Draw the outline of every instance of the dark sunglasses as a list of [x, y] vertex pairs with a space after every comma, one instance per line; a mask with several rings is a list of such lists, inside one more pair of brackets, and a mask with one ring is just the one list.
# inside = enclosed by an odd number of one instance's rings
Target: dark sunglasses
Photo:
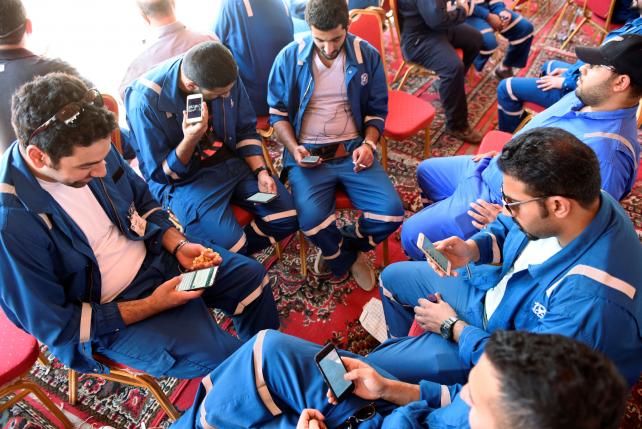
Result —
[[513, 207], [517, 207], [517, 206], [531, 202], [545, 199], [550, 196], [546, 196], [536, 197], [526, 200], [521, 201], [515, 200], [505, 195], [502, 186], [501, 193], [502, 203], [509, 213], [513, 216]]
[[63, 107], [53, 116], [34, 130], [31, 134], [27, 141], [27, 147], [34, 137], [50, 128], [56, 121], [64, 124], [70, 126], [77, 117], [84, 109], [84, 105], [94, 105], [100, 107], [104, 105], [102, 96], [98, 90], [94, 88], [92, 88], [85, 93], [81, 100], [72, 102]]
[[352, 416], [345, 420], [342, 428], [347, 429], [357, 429], [360, 423], [367, 421], [373, 418], [376, 413], [376, 408], [374, 403], [371, 403], [361, 408]]

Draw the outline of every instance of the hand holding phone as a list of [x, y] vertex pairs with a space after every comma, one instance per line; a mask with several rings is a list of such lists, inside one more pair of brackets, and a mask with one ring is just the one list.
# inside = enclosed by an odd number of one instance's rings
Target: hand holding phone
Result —
[[348, 372], [340, 357], [337, 350], [332, 343], [328, 343], [315, 357], [315, 361], [325, 381], [338, 403], [346, 398], [350, 393], [354, 391], [355, 387], [353, 382], [344, 380], [344, 375]]
[[186, 100], [186, 106], [187, 116], [186, 123], [191, 124], [200, 122], [202, 117], [202, 108], [203, 98], [202, 94], [189, 94]]
[[277, 194], [272, 193], [258, 192], [246, 198], [246, 201], [255, 203], [256, 204], [263, 204], [268, 203], [277, 198]]
[[444, 254], [437, 250], [433, 244], [423, 233], [419, 233], [417, 241], [417, 247], [423, 252], [426, 257], [428, 261], [430, 261], [439, 269], [446, 275], [449, 276], [451, 269], [451, 262]]
[[314, 165], [318, 163], [321, 157], [317, 156], [310, 155], [303, 158], [302, 158], [300, 162], [303, 164]]
[[181, 281], [175, 289], [179, 291], [188, 291], [197, 290], [213, 286], [216, 276], [218, 270], [218, 266], [214, 266], [194, 271], [188, 272], [182, 275]]

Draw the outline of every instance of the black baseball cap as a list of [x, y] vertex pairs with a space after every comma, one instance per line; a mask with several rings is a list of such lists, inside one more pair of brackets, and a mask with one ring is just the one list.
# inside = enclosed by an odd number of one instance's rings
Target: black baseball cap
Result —
[[594, 65], [603, 65], [612, 67], [619, 74], [628, 75], [633, 83], [642, 88], [642, 35], [634, 34], [626, 34], [611, 38], [598, 47], [578, 46], [576, 50], [577, 57], [586, 63]]

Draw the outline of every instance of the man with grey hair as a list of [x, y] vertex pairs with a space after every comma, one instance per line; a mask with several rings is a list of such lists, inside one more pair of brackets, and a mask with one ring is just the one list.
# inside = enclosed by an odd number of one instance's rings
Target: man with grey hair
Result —
[[145, 22], [149, 25], [151, 34], [144, 41], [144, 50], [132, 61], [125, 74], [119, 87], [119, 94], [123, 99], [126, 87], [149, 70], [168, 59], [184, 53], [192, 47], [202, 42], [219, 40], [216, 35], [197, 32], [189, 29], [175, 17], [175, 0], [136, 0], [136, 3]]
[[[249, 255], [295, 232], [298, 228], [296, 213], [288, 191], [267, 169], [262, 153], [261, 141], [256, 131], [256, 117], [238, 72], [238, 67], [229, 49], [219, 42], [205, 42], [191, 48], [185, 55], [168, 61], [141, 77], [125, 90], [125, 103], [131, 137], [142, 172], [154, 197], [173, 212], [183, 227], [188, 239], [221, 246], [232, 251]], [[201, 94], [203, 98], [200, 119], [187, 124], [186, 97], [191, 94]], [[240, 226], [235, 217], [230, 202], [255, 214], [255, 218], [245, 227]], [[251, 203], [247, 198], [258, 192], [274, 194], [274, 199], [260, 204]]]

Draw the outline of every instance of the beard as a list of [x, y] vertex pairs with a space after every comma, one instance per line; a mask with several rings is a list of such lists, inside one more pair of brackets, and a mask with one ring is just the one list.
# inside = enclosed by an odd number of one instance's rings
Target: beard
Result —
[[514, 218], [513, 217], [513, 222], [517, 225], [521, 232], [531, 241], [536, 241], [540, 239], [540, 237], [536, 236], [525, 230], [521, 224]]
[[588, 88], [584, 85], [583, 85], [580, 77], [576, 90], [577, 97], [581, 100], [584, 105], [592, 107], [600, 105], [610, 97], [610, 93], [611, 79], [608, 79], [593, 86]]

